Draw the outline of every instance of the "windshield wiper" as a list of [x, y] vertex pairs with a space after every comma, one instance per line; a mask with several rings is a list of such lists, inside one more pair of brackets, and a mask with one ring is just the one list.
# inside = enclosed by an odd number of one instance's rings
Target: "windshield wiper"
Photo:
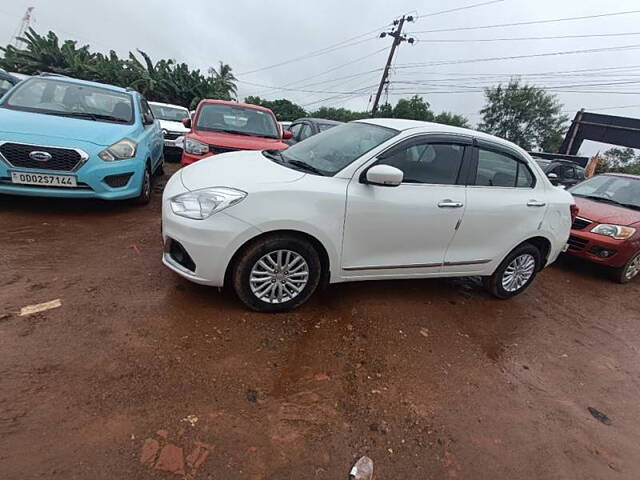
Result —
[[621, 206], [625, 206], [629, 205], [627, 204], [622, 203], [610, 198], [593, 195], [579, 195], [577, 196], [581, 197], [596, 201], [600, 201], [604, 203], [609, 203]]
[[122, 118], [116, 117], [109, 115], [100, 114], [85, 112], [58, 112], [54, 113], [49, 113], [53, 115], [58, 115], [68, 117], [74, 117], [88, 119], [96, 121], [99, 120], [104, 120], [122, 123], [128, 123], [128, 120]]
[[278, 150], [265, 150], [261, 153], [268, 158], [277, 162], [278, 163], [284, 163], [284, 159], [281, 152]]
[[299, 168], [300, 169], [305, 170], [311, 173], [317, 174], [322, 176], [326, 176], [325, 172], [305, 162], [298, 160], [292, 159], [288, 159], [285, 161], [289, 164]]

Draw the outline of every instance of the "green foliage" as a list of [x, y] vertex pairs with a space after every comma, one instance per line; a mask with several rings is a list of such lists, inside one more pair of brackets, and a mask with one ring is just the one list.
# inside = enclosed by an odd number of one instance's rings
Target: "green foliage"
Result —
[[500, 85], [485, 89], [486, 104], [481, 111], [483, 120], [478, 129], [514, 142], [526, 150], [556, 151], [561, 142], [567, 119], [561, 112], [562, 106], [554, 95], [549, 94], [542, 89], [532, 85], [521, 85], [519, 79], [511, 79], [507, 86]]
[[393, 117], [396, 118], [408, 119], [424, 121], [433, 121], [434, 115], [430, 108], [430, 104], [421, 97], [417, 95], [415, 95], [409, 99], [399, 99], [396, 105], [393, 109]]
[[255, 96], [250, 96], [245, 98], [245, 103], [248, 103], [258, 105], [271, 109], [275, 114], [277, 119], [281, 121], [292, 121], [306, 116], [307, 112], [300, 106], [286, 99], [280, 99], [271, 101]]
[[10, 45], [0, 48], [4, 56], [0, 60], [0, 67], [6, 70], [32, 75], [41, 72], [57, 73], [77, 78], [133, 88], [137, 90], [150, 100], [176, 104], [194, 108], [202, 98], [213, 98], [230, 100], [236, 96], [236, 79], [230, 66], [220, 62], [217, 68], [210, 68], [206, 75], [197, 70], [192, 70], [184, 63], [177, 63], [173, 60], [160, 60], [154, 63], [146, 53], [138, 50], [139, 57], [130, 52], [127, 59], [120, 58], [113, 50], [107, 54], [99, 53], [92, 53], [87, 45], [79, 47], [76, 41], [66, 40], [61, 45], [56, 33], [50, 31], [44, 36], [36, 33], [33, 29], [29, 29], [24, 36], [25, 48], [18, 49]]
[[634, 174], [640, 174], [640, 154], [637, 154], [633, 148], [621, 148], [615, 147], [605, 151], [601, 156], [600, 154], [601, 159], [596, 169], [596, 173], [614, 172]]
[[345, 122], [366, 118], [370, 118], [370, 113], [354, 111], [343, 108], [325, 107], [321, 107], [317, 110], [308, 113], [309, 117], [321, 118]]
[[445, 112], [438, 114], [434, 117], [433, 122], [437, 123], [460, 127], [465, 128], [469, 128], [469, 124], [467, 118], [459, 114], [455, 114], [451, 112]]

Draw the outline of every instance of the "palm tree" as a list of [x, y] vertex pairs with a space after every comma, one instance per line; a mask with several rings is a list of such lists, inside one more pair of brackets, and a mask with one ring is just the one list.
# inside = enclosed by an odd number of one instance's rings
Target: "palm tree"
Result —
[[215, 92], [219, 97], [229, 99], [237, 97], [237, 88], [236, 84], [237, 78], [233, 75], [231, 66], [221, 61], [220, 60], [218, 70], [212, 67], [209, 69], [209, 73], [213, 78], [213, 85]]

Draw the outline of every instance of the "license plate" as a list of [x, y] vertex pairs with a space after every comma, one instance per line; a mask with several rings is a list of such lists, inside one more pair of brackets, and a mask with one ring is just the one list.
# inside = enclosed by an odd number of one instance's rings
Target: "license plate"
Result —
[[77, 186], [77, 181], [75, 176], [67, 175], [37, 174], [37, 173], [11, 172], [11, 183], [44, 186], [75, 187]]

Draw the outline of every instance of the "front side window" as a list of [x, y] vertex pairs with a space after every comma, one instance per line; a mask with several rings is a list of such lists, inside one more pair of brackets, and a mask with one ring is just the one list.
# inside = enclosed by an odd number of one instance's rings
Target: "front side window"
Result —
[[197, 130], [214, 131], [218, 131], [242, 135], [272, 138], [279, 138], [279, 130], [273, 116], [267, 112], [260, 110], [239, 106], [222, 104], [205, 103], [201, 108], [197, 118], [195, 127]]
[[363, 122], [354, 122], [340, 125], [325, 132], [321, 135], [316, 135], [309, 138], [305, 142], [298, 143], [279, 153], [285, 166], [289, 163], [292, 167], [312, 169], [323, 175], [332, 176], [366, 153], [400, 133], [397, 130]]
[[311, 128], [308, 124], [304, 124], [300, 132], [299, 139], [302, 140], [303, 140], [311, 136], [312, 130], [311, 132]]
[[384, 155], [378, 163], [393, 166], [403, 171], [403, 183], [444, 184], [455, 185], [462, 164], [465, 146], [455, 144], [445, 144], [416, 143], [405, 148], [401, 146], [392, 150], [388, 155]]
[[481, 148], [478, 148], [478, 161], [475, 185], [480, 186], [507, 187], [516, 187], [529, 188], [533, 187], [535, 183], [534, 176], [526, 165], [522, 162], [509, 155]]
[[161, 120], [177, 122], [182, 122], [182, 120], [189, 117], [189, 112], [187, 109], [156, 104], [150, 104], [151, 111], [152, 111], [155, 118]]
[[599, 175], [586, 180], [573, 187], [568, 190], [572, 195], [579, 197], [583, 197], [604, 203], [610, 203], [634, 209], [640, 209], [640, 180], [633, 178], [610, 175]]
[[300, 131], [302, 127], [302, 124], [295, 124], [291, 126], [289, 130], [292, 132], [293, 138], [297, 139]]
[[6, 97], [1, 106], [10, 109], [61, 116], [81, 118], [89, 120], [133, 124], [133, 105], [131, 95], [103, 88], [47, 78], [33, 78], [23, 82]]

